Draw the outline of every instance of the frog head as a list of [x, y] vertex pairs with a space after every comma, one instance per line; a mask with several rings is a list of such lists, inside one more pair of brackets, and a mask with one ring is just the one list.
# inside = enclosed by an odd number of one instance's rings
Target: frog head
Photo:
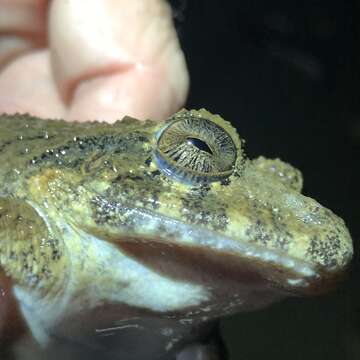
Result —
[[[344, 221], [314, 200], [301, 194], [302, 176], [298, 170], [278, 159], [259, 158], [251, 160], [245, 156], [243, 140], [229, 122], [203, 109], [198, 111], [182, 110], [164, 122], [142, 121], [126, 118], [112, 126], [104, 125], [94, 132], [88, 131], [55, 151], [61, 155], [61, 166], [46, 165], [34, 183], [34, 192], [54, 220], [65, 217], [68, 224], [111, 245], [155, 271], [176, 281], [188, 281], [193, 284], [201, 284], [214, 291], [216, 297], [232, 297], [237, 294], [236, 306], [246, 309], [262, 306], [281, 296], [289, 294], [302, 295], [319, 293], [331, 288], [343, 274], [352, 256], [352, 242]], [[42, 189], [40, 197], [37, 189]], [[267, 296], [262, 296], [265, 288]]]

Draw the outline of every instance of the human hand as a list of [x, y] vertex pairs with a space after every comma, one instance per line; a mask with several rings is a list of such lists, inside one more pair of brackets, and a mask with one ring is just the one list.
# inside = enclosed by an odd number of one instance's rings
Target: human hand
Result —
[[172, 23], [171, 12], [167, 3], [162, 0], [82, 0], [53, 0], [51, 3], [45, 0], [0, 0], [0, 112], [28, 112], [39, 117], [56, 118], [83, 121], [96, 119], [111, 122], [128, 115], [142, 119], [148, 118], [161, 119], [176, 111], [184, 103], [188, 88], [188, 75], [183, 55]]

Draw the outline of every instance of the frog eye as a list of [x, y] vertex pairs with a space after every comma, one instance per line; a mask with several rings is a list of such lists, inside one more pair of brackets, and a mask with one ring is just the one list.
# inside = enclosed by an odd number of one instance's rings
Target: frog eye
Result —
[[172, 176], [181, 181], [190, 182], [207, 182], [219, 180], [232, 174], [238, 153], [237, 148], [231, 135], [219, 124], [191, 111], [184, 111], [179, 115], [175, 115], [159, 133], [157, 141], [157, 148], [155, 152], [156, 161], [160, 169], [167, 175]]

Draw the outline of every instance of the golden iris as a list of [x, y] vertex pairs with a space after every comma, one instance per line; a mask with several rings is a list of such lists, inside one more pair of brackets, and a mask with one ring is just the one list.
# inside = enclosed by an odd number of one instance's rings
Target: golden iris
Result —
[[237, 154], [237, 148], [231, 136], [221, 126], [206, 118], [187, 112], [183, 112], [181, 116], [177, 116], [161, 131], [157, 141], [156, 158], [159, 167], [168, 175], [174, 176], [178, 179], [188, 181], [216, 181], [228, 176], [232, 173], [235, 165]]

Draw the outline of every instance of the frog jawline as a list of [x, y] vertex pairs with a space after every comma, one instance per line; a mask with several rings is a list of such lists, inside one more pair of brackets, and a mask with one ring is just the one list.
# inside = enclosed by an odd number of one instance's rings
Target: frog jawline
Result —
[[[216, 251], [219, 255], [222, 253], [235, 255], [240, 259], [248, 263], [253, 262], [257, 263], [259, 268], [271, 282], [275, 282], [277, 286], [294, 293], [312, 293], [314, 288], [318, 287], [316, 284], [321, 282], [321, 271], [314, 265], [300, 260], [274, 249], [266, 249], [238, 238], [233, 239], [200, 226], [190, 225], [179, 220], [168, 217], [145, 208], [135, 207], [130, 208], [118, 203], [112, 205], [118, 213], [123, 215], [133, 223], [136, 223], [136, 231], [131, 233], [123, 232], [122, 226], [110, 230], [110, 241], [116, 243], [120, 243], [122, 238], [132, 237], [136, 241], [142, 241], [153, 240], [185, 246], [195, 246]], [[281, 280], [274, 281], [274, 277], [277, 278], [281, 272]], [[97, 200], [101, 202], [108, 200], [98, 198]], [[270, 275], [265, 272], [270, 268]]]

